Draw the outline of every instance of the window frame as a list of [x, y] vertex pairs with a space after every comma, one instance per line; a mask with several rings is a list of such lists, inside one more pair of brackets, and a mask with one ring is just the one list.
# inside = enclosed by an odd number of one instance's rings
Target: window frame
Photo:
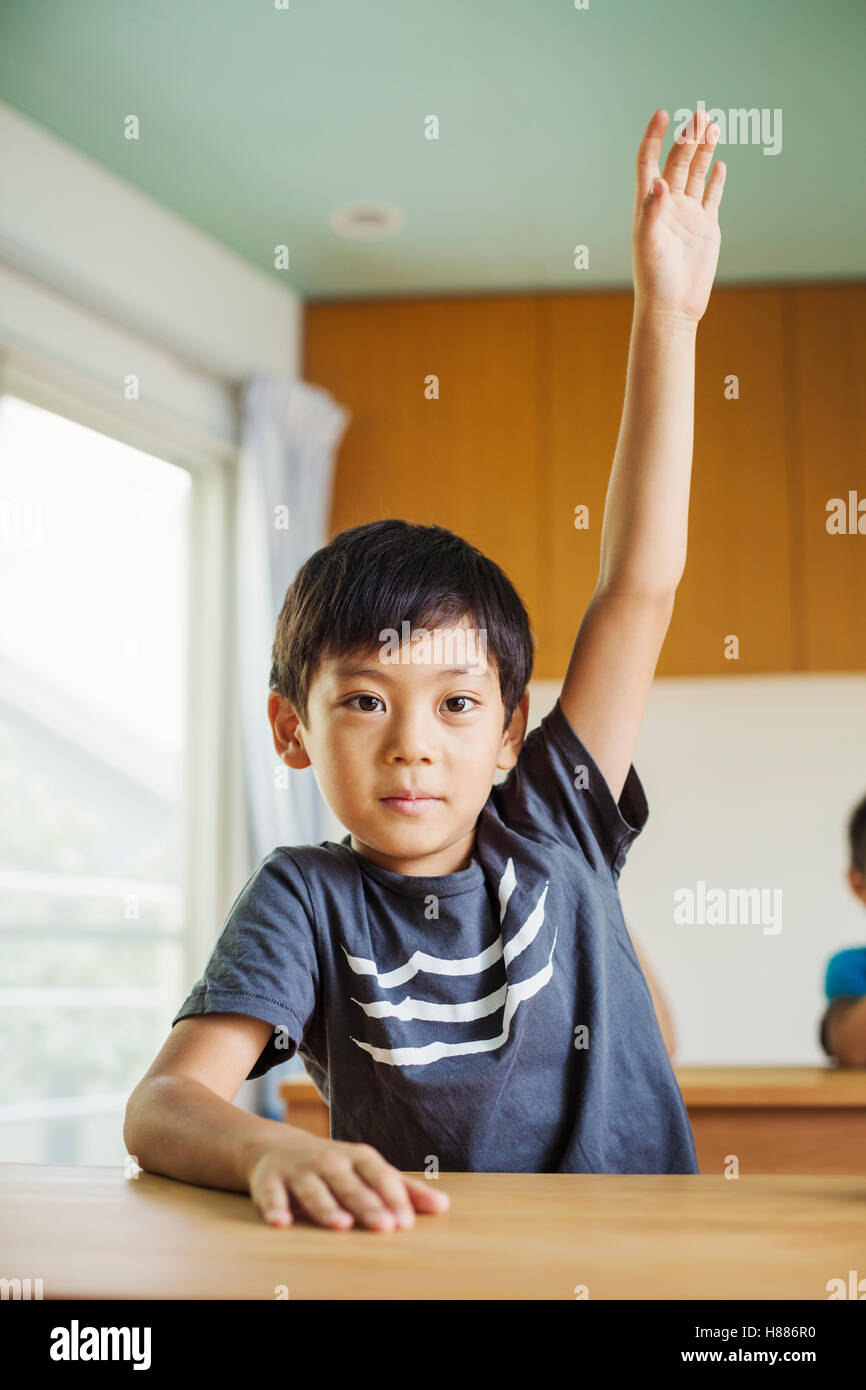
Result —
[[[0, 351], [0, 397], [10, 395], [187, 470], [191, 476], [188, 540], [187, 687], [185, 715], [183, 896], [182, 965], [184, 980], [194, 980], [211, 951], [239, 866], [245, 862], [244, 823], [239, 798], [242, 790], [237, 709], [230, 665], [236, 630], [234, 509], [238, 447], [215, 435], [210, 437], [157, 409], [142, 413], [125, 410], [123, 398], [94, 379], [23, 349], [7, 347]], [[111, 1108], [123, 1109], [125, 1097], [96, 1097], [61, 1097], [47, 1107], [31, 1106], [30, 1118], [60, 1114], [73, 1119]], [[11, 1122], [20, 1106], [9, 1106], [1, 1117]], [[239, 420], [237, 390], [227, 386], [234, 406]]]

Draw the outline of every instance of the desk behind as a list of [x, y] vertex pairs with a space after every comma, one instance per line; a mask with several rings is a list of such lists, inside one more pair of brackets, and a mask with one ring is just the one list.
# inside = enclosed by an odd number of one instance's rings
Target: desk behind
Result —
[[[729, 1156], [736, 1155], [741, 1174], [799, 1174], [854, 1175], [866, 1172], [866, 1070], [825, 1066], [804, 1068], [760, 1067], [724, 1067], [674, 1068], [693, 1129], [701, 1174], [723, 1174], [731, 1165]], [[282, 1082], [278, 1090], [285, 1104], [287, 1122], [327, 1138], [329, 1133], [328, 1110], [311, 1081], [303, 1076]]]

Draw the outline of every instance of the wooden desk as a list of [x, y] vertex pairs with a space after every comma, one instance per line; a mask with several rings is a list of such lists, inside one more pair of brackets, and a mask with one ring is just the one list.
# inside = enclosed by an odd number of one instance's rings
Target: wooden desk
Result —
[[445, 1215], [418, 1218], [414, 1229], [383, 1234], [364, 1230], [337, 1232], [302, 1223], [284, 1230], [266, 1227], [246, 1195], [199, 1188], [147, 1173], [126, 1180], [122, 1168], [0, 1164], [0, 1212], [4, 1277], [42, 1277], [45, 1298], [274, 1299], [277, 1286], [287, 1285], [290, 1299], [575, 1299], [575, 1285], [588, 1285], [590, 1299], [827, 1299], [826, 1281], [863, 1268], [866, 1178], [665, 1176], [445, 1174], [438, 1180], [453, 1202]]
[[[701, 1174], [724, 1174], [728, 1155], [737, 1155], [741, 1174], [866, 1174], [866, 1069], [826, 1067], [805, 1068], [724, 1067], [674, 1068], [693, 1129]], [[286, 1122], [328, 1138], [329, 1131], [328, 1109], [307, 1077], [300, 1077], [282, 1082], [279, 1089], [286, 1106]]]
[[288, 1123], [325, 1138], [329, 1137], [329, 1108], [322, 1099], [311, 1080], [304, 1075], [281, 1082], [278, 1088], [279, 1095], [285, 1104], [284, 1120]]
[[692, 1126], [701, 1174], [724, 1173], [727, 1155], [737, 1155], [740, 1174], [866, 1174], [866, 1070], [826, 1066], [810, 1068], [675, 1068]]

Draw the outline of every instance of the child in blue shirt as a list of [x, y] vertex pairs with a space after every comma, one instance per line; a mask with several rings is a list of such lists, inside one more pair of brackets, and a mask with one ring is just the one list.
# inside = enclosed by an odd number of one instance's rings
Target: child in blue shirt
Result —
[[[831, 958], [826, 968], [825, 991], [829, 1002], [820, 1024], [820, 1040], [824, 1051], [843, 1065], [866, 1067], [866, 946], [841, 950]], [[866, 797], [864, 797], [851, 814], [848, 826], [850, 861], [847, 876], [852, 892], [866, 905]]]
[[[685, 562], [692, 442], [696, 328], [708, 302], [720, 247], [718, 211], [726, 169], [719, 161], [706, 182], [717, 130], [700, 111], [672, 146], [660, 179], [658, 162], [668, 113], [656, 111], [639, 147], [633, 230], [635, 301], [623, 418], [604, 511], [599, 579], [580, 626], [559, 698], [540, 726], [527, 734], [533, 640], [525, 607], [502, 569], [450, 530], [389, 519], [344, 531], [304, 563], [286, 594], [274, 641], [268, 712], [277, 753], [291, 769], [312, 766], [324, 797], [348, 833], [341, 842], [274, 848], [236, 899], [202, 977], [178, 1012], [168, 1041], [129, 1101], [123, 1137], [142, 1166], [191, 1182], [247, 1190], [266, 1221], [286, 1225], [300, 1215], [326, 1226], [389, 1230], [449, 1205], [437, 1184], [406, 1174], [464, 1170], [648, 1173], [698, 1172], [690, 1126], [621, 909], [617, 883], [630, 845], [646, 823], [649, 808], [631, 758]], [[297, 1052], [331, 1110], [328, 1140], [243, 1112], [231, 1103], [240, 1085]]]

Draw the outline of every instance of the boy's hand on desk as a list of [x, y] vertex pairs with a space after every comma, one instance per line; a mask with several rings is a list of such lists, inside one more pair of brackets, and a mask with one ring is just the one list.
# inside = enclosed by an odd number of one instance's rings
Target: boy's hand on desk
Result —
[[[718, 215], [726, 175], [726, 164], [717, 160], [705, 188], [704, 181], [720, 131], [703, 110], [693, 114], [681, 132], [682, 143], [673, 143], [665, 162], [664, 175], [660, 177], [659, 158], [669, 113], [659, 108], [649, 122], [638, 150], [632, 248], [636, 307], [667, 318], [697, 324], [706, 309], [718, 261], [721, 238]], [[660, 180], [662, 190], [650, 193], [655, 178]]]
[[446, 1210], [451, 1203], [445, 1193], [434, 1189], [429, 1182], [402, 1176], [373, 1146], [322, 1139], [311, 1135], [285, 1142], [275, 1141], [253, 1158], [248, 1176], [251, 1198], [268, 1224], [286, 1226], [294, 1222], [292, 1206], [318, 1224], [338, 1229], [349, 1229], [357, 1219], [370, 1229], [387, 1230], [414, 1225], [415, 1212], [436, 1213]]

